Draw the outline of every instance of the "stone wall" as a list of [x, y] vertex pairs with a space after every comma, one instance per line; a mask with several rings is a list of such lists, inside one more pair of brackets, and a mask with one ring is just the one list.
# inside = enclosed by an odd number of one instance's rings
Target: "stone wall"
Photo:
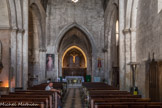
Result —
[[2, 43], [2, 51], [1, 55], [2, 53], [2, 58], [3, 68], [1, 73], [0, 74], [0, 80], [3, 81], [2, 86], [3, 87], [8, 87], [9, 85], [9, 76], [10, 62], [10, 31], [6, 30], [0, 30], [0, 40]]
[[9, 16], [7, 4], [6, 0], [0, 0], [1, 4], [0, 2], [0, 27], [9, 27]]
[[[52, 53], [56, 54], [55, 59], [55, 67], [54, 71], [50, 72], [48, 72], [49, 75], [47, 76], [56, 76], [57, 78], [58, 67], [62, 67], [60, 66], [58, 66], [58, 62], [57, 47], [59, 44], [58, 38], [60, 38], [60, 34], [67, 28], [71, 25], [74, 24], [78, 25], [84, 28], [90, 35], [91, 33], [91, 37], [87, 37], [90, 39], [92, 47], [92, 56], [93, 54], [92, 61], [93, 61], [92, 68], [93, 68], [92, 71], [97, 75], [97, 59], [98, 56], [102, 58], [103, 58], [103, 54], [102, 56], [101, 52], [104, 45], [104, 13], [102, 1], [98, 0], [79, 0], [79, 2], [78, 3], [74, 3], [70, 1], [72, 0], [51, 0], [47, 8], [47, 53]], [[102, 75], [100, 76], [104, 75], [102, 71], [102, 74], [100, 73], [98, 73], [98, 75]], [[92, 43], [93, 40], [94, 46]]]
[[157, 0], [139, 0], [138, 10], [137, 21], [137, 41], [136, 45], [137, 53], [136, 51], [137, 57], [137, 62], [141, 63], [140, 64], [139, 67], [137, 71], [136, 79], [137, 81], [136, 83], [140, 90], [140, 93], [144, 95], [142, 96], [147, 96], [148, 98], [148, 77], [146, 69], [146, 62], [149, 58], [152, 59], [153, 57], [153, 53], [155, 53], [155, 60], [161, 60], [162, 58], [162, 35], [162, 12], [158, 13], [158, 4]]

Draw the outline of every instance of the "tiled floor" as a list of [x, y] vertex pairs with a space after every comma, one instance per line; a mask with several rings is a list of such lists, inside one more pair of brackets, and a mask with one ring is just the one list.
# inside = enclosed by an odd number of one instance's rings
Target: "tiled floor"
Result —
[[68, 88], [67, 93], [65, 96], [63, 102], [64, 100], [63, 108], [84, 108], [84, 106], [81, 99], [81, 93], [82, 93], [80, 88]]

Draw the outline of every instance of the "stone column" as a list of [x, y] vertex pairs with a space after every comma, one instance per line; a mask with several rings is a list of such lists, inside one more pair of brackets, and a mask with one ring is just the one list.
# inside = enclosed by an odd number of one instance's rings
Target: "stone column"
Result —
[[134, 28], [130, 28], [131, 36], [131, 60], [132, 62], [136, 62], [136, 29]]
[[132, 57], [132, 62], [136, 62], [136, 29], [137, 15], [138, 4], [139, 0], [133, 0], [132, 9], [131, 24], [131, 29], [130, 27], [131, 35], [131, 50], [132, 54], [131, 59]]
[[17, 58], [17, 62], [16, 66], [17, 65], [16, 80], [16, 87], [22, 87], [22, 77], [23, 79], [22, 74], [23, 74], [22, 71], [22, 67], [23, 63], [22, 59], [23, 61], [22, 57], [23, 59], [22, 55], [23, 51], [22, 50], [23, 47], [21, 46], [23, 46], [22, 41], [23, 38], [22, 38], [24, 31], [23, 26], [22, 28], [23, 23], [22, 8], [21, 0], [15, 0], [16, 16], [17, 22], [16, 20], [18, 29], [17, 34], [17, 53], [16, 60]]
[[22, 72], [23, 68], [23, 58], [22, 60], [23, 56], [23, 49], [22, 51], [23, 46], [23, 42], [22, 39], [23, 41], [23, 36], [24, 30], [23, 29], [19, 29], [17, 33], [17, 59], [16, 57], [17, 61], [17, 66], [16, 81], [16, 87], [22, 87], [23, 85], [22, 84], [23, 78], [22, 80], [23, 76], [22, 78], [23, 74]]
[[125, 19], [124, 14], [124, 9], [125, 5], [124, 4], [124, 0], [119, 0], [119, 60], [120, 70], [119, 68], [120, 76], [120, 82], [119, 80], [120, 84], [120, 89], [123, 90], [124, 90], [125, 86], [125, 52], [124, 37], [124, 32], [123, 34], [124, 25], [125, 21], [123, 20]]
[[126, 79], [125, 86], [125, 90], [130, 90], [130, 87], [132, 83], [131, 84], [131, 80], [132, 82], [131, 77], [132, 79], [131, 75], [132, 71], [131, 73], [130, 65], [127, 65], [130, 63], [131, 59], [131, 43], [130, 30], [128, 29], [124, 29], [123, 31], [125, 35], [125, 46], [124, 44], [125, 48], [125, 64], [126, 68], [125, 73], [126, 71], [125, 76], [125, 81]]
[[24, 30], [23, 41], [23, 53], [22, 51], [23, 55], [22, 54], [23, 57], [23, 89], [26, 90], [27, 89], [28, 81], [28, 15], [29, 11], [28, 6], [28, 0], [23, 0], [23, 27], [25, 31]]
[[11, 41], [10, 46], [11, 50], [10, 51], [10, 60], [11, 58], [10, 63], [10, 80], [9, 78], [10, 82], [9, 84], [10, 88], [10, 92], [14, 91], [15, 85], [16, 87], [16, 81], [15, 83], [16, 77], [16, 70], [17, 72], [16, 61], [17, 59], [16, 58], [17, 50], [16, 52], [17, 48], [16, 49], [17, 45], [16, 47], [17, 41], [16, 43], [17, 35], [17, 27], [16, 10], [15, 1], [13, 0], [9, 0], [8, 2], [9, 4], [10, 14], [11, 20], [10, 18], [11, 29], [12, 27], [11, 32], [11, 34], [10, 43]]
[[45, 75], [46, 69], [46, 49], [40, 49], [40, 50], [39, 54], [40, 52], [39, 56], [40, 60], [39, 59], [40, 67], [40, 72], [38, 78], [38, 82], [41, 83], [46, 79], [45, 77], [47, 76]]
[[92, 82], [94, 80], [94, 76], [97, 76], [98, 74], [97, 61], [97, 54], [94, 52], [92, 52], [92, 72], [91, 77], [92, 75]]
[[10, 64], [11, 62], [10, 73], [10, 82], [9, 87], [10, 85], [10, 91], [12, 92], [16, 85], [15, 79], [16, 81], [16, 77], [17, 65], [16, 67], [17, 62], [15, 61], [17, 61], [16, 57], [17, 51], [16, 44], [17, 46], [17, 39], [16, 41], [17, 37], [17, 29], [15, 28], [16, 29], [12, 29], [11, 32], [11, 42], [10, 40], [11, 44], [10, 43], [11, 47], [11, 52], [9, 53], [11, 53], [10, 57], [11, 55], [10, 59], [11, 57]]

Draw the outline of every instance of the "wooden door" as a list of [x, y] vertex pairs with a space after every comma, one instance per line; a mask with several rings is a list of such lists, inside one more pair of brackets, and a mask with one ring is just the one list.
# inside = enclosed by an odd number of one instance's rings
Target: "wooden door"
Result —
[[149, 64], [149, 95], [152, 101], [159, 101], [159, 74], [158, 67], [158, 63], [153, 59]]
[[159, 75], [159, 92], [160, 100], [162, 103], [162, 61], [159, 61], [158, 63]]

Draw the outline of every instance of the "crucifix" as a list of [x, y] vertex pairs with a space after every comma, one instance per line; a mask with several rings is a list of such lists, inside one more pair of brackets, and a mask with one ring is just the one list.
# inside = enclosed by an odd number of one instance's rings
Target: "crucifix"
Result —
[[75, 63], [75, 59], [77, 55], [78, 56], [79, 55], [74, 52], [70, 54], [73, 58], [73, 63]]

